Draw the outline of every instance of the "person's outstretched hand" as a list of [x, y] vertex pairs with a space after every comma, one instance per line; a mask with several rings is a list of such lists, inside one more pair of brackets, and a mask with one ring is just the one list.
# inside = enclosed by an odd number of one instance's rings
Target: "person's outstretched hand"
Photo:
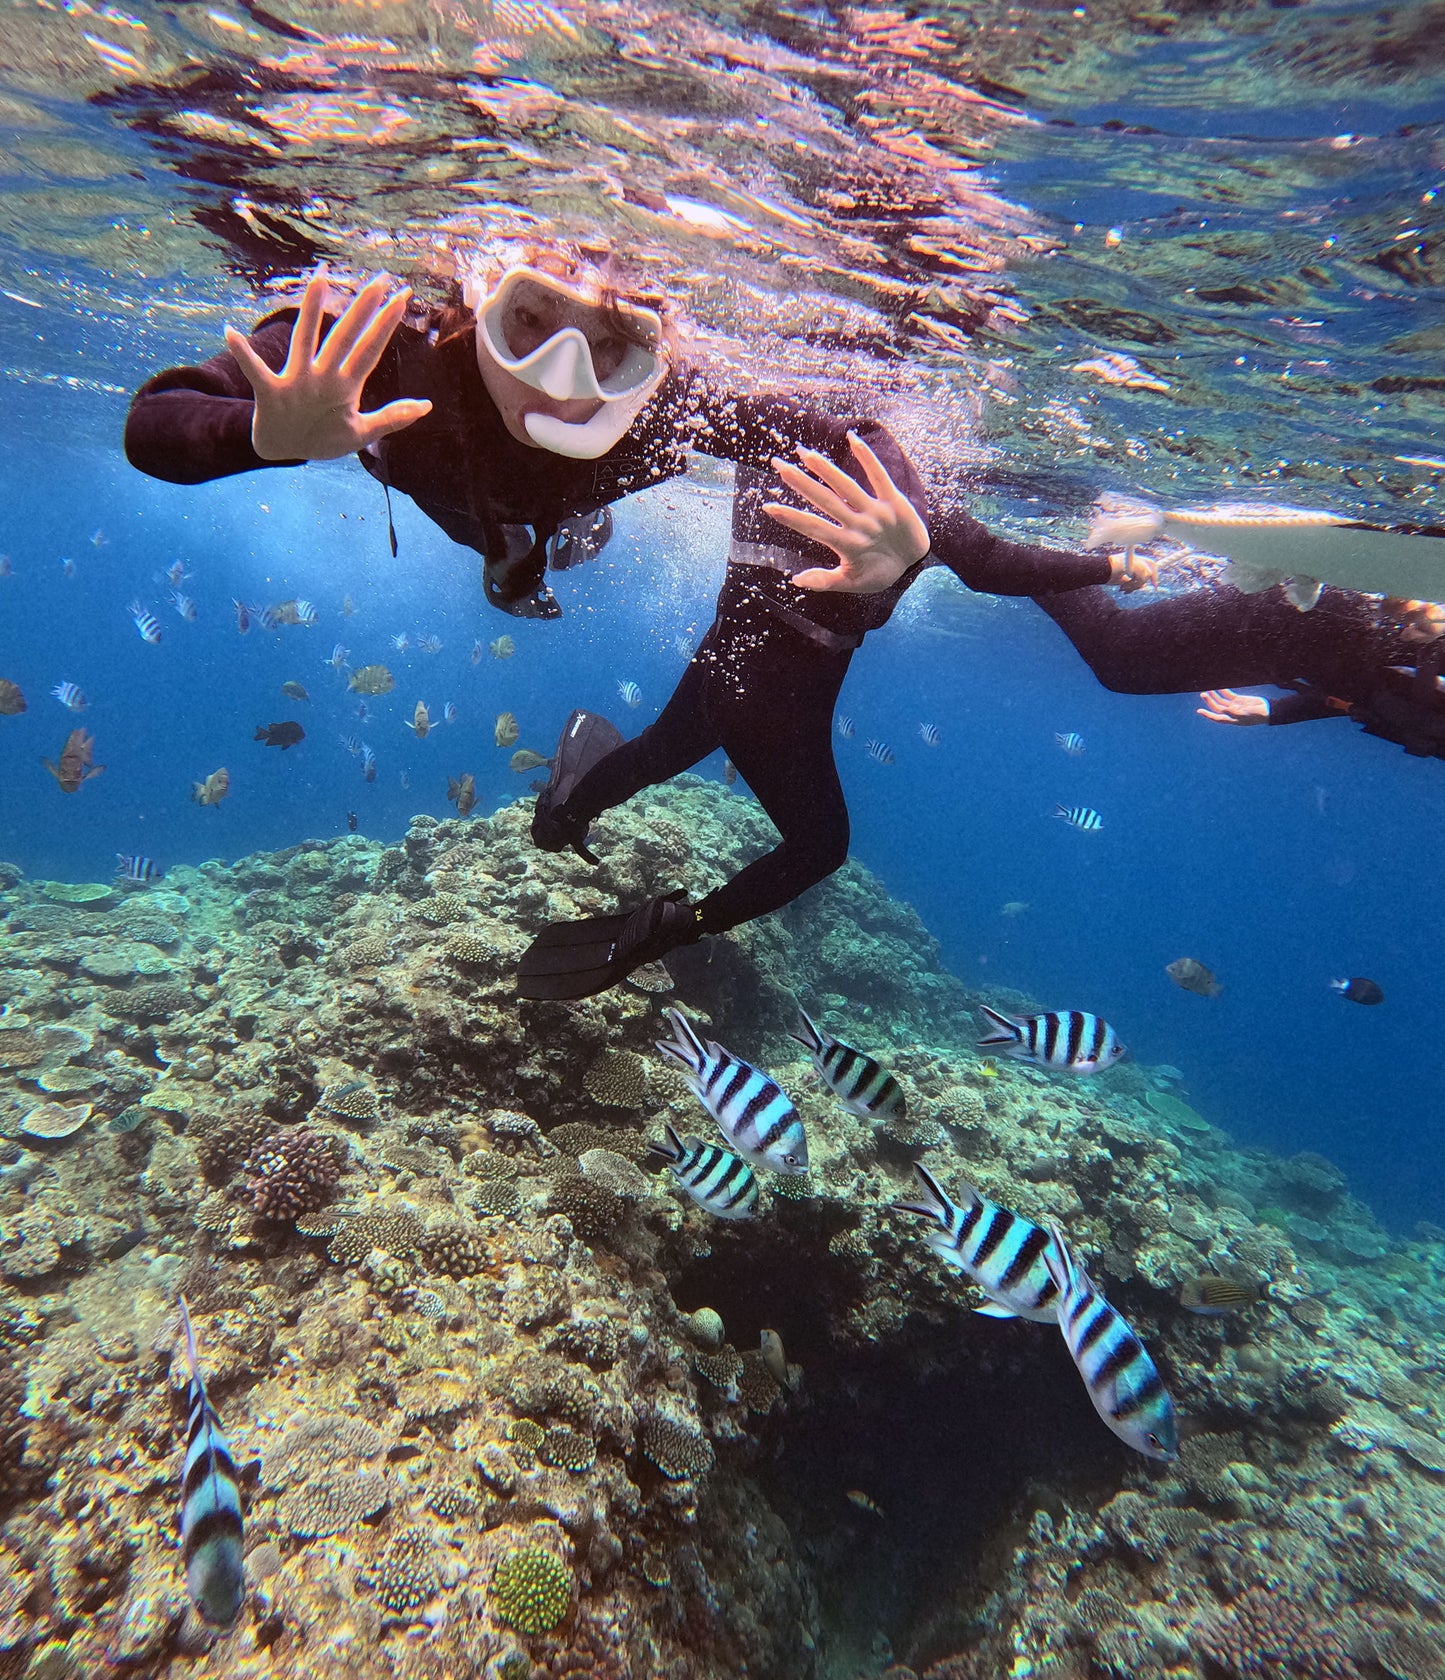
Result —
[[1199, 697], [1205, 704], [1196, 710], [1198, 715], [1216, 723], [1250, 726], [1267, 723], [1270, 715], [1269, 701], [1262, 697], [1242, 694], [1230, 689], [1204, 691]]
[[359, 412], [364, 382], [375, 369], [408, 305], [410, 288], [391, 291], [392, 281], [384, 274], [366, 284], [317, 345], [329, 281], [323, 269], [311, 277], [305, 288], [283, 368], [273, 373], [241, 333], [227, 327], [226, 343], [256, 395], [251, 445], [264, 460], [332, 460], [363, 449], [371, 442], [406, 427], [431, 411], [429, 400], [400, 398], [369, 414]]
[[765, 513], [795, 532], [824, 544], [840, 557], [838, 566], [814, 568], [794, 575], [791, 583], [806, 590], [876, 593], [887, 589], [931, 549], [927, 528], [912, 504], [895, 485], [875, 453], [859, 436], [849, 433], [850, 446], [867, 479], [872, 494], [833, 462], [816, 451], [799, 448], [801, 467], [779, 459], [773, 462], [784, 484], [818, 510], [816, 514], [777, 503], [764, 504]]

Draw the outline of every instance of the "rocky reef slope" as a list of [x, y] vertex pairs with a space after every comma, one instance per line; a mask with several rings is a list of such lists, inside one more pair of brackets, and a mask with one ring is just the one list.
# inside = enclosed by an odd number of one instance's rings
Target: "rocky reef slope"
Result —
[[[856, 864], [788, 911], [580, 1006], [517, 1004], [510, 966], [540, 925], [676, 885], [702, 889], [769, 842], [753, 805], [687, 779], [599, 825], [600, 870], [534, 852], [521, 806], [470, 822], [418, 819], [394, 849], [358, 836], [171, 874], [160, 887], [66, 886], [0, 873], [0, 1677], [97, 1675], [659, 1680], [895, 1676], [1331, 1677], [1440, 1675], [1445, 1632], [1445, 1348], [1440, 1307], [1445, 1231], [1391, 1242], [1325, 1159], [1241, 1150], [1184, 1102], [1169, 1074], [1125, 1066], [1082, 1085], [983, 1061], [972, 1047], [974, 995], [945, 973], [919, 920]], [[1029, 1216], [1060, 1220], [1157, 1356], [1185, 1422], [1181, 1460], [1159, 1467], [1128, 1452], [1096, 1420], [1056, 1330], [984, 1319], [891, 1203], [911, 1191], [916, 1160]], [[675, 1003], [784, 1083], [808, 1121], [811, 1175], [769, 1184], [759, 1219], [725, 1225], [684, 1201], [645, 1145], [665, 1122], [706, 1136], [702, 1111], [651, 1049]], [[235, 1630], [217, 1639], [188, 1610], [175, 1527], [186, 1374], [173, 1303], [185, 1292], [246, 1497], [247, 1602]], [[882, 1128], [849, 1115], [815, 1083], [789, 1030], [796, 996], [823, 1026], [882, 1057], [907, 1090], [908, 1118]], [[1194, 1318], [1177, 1305], [1179, 1283], [1207, 1271], [1267, 1285], [1266, 1301], [1235, 1318]], [[764, 1326], [779, 1331], [792, 1366], [783, 1385], [757, 1349]]]

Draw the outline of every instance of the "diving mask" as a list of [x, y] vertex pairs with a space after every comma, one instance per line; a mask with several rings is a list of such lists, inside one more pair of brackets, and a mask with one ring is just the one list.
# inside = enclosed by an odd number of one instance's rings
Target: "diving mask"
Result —
[[521, 266], [506, 270], [488, 295], [475, 280], [465, 288], [466, 301], [476, 313], [478, 351], [518, 380], [555, 401], [592, 401], [602, 405], [587, 422], [568, 422], [549, 414], [527, 413], [522, 423], [535, 444], [552, 452], [577, 459], [596, 459], [619, 442], [666, 375], [667, 365], [661, 318], [655, 311], [621, 301], [604, 309], [595, 291], [534, 268]]

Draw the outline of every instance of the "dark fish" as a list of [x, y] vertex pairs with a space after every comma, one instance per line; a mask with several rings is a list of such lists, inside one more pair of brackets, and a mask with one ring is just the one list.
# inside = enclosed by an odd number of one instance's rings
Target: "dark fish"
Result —
[[289, 698], [298, 701], [309, 701], [310, 697], [305, 687], [299, 682], [292, 680], [281, 683], [281, 692]]
[[1180, 1304], [1187, 1310], [1201, 1316], [1222, 1316], [1248, 1308], [1260, 1300], [1266, 1291], [1261, 1285], [1208, 1274], [1187, 1279], [1179, 1289]]
[[347, 829], [349, 833], [353, 833], [357, 832], [358, 826], [358, 814], [354, 811], [347, 812]]
[[552, 760], [530, 749], [521, 748], [512, 754], [509, 764], [510, 770], [520, 773], [533, 769], [551, 765]]
[[862, 1118], [877, 1121], [897, 1121], [905, 1115], [905, 1098], [896, 1078], [871, 1057], [839, 1041], [819, 1029], [807, 1014], [799, 1007], [799, 1029], [790, 1035], [809, 1051], [817, 1075], [850, 1111]]
[[1362, 977], [1354, 977], [1344, 980], [1335, 980], [1330, 982], [1331, 987], [1348, 1000], [1364, 1005], [1378, 1005], [1384, 1001], [1384, 993], [1380, 986], [1372, 980]]
[[455, 804], [458, 816], [466, 816], [476, 805], [476, 793], [473, 773], [465, 773], [459, 778], [448, 778], [447, 799]]
[[1165, 971], [1177, 986], [1197, 995], [1212, 998], [1219, 996], [1223, 989], [1222, 985], [1207, 967], [1193, 958], [1182, 957], [1167, 965]]
[[251, 616], [247, 605], [238, 599], [233, 599], [233, 606], [236, 616], [236, 626], [239, 633], [243, 635], [247, 634], [251, 627]]
[[1152, 1359], [1129, 1324], [1105, 1299], [1091, 1279], [1077, 1265], [1057, 1227], [1050, 1224], [1050, 1241], [1044, 1252], [1044, 1263], [1059, 1292], [1058, 1323], [1097, 1413], [1118, 1438], [1143, 1455], [1166, 1462], [1178, 1457], [1178, 1426], [1172, 1403]]
[[47, 759], [42, 761], [57, 781], [63, 793], [76, 793], [84, 782], [102, 773], [105, 766], [93, 765], [93, 739], [82, 727], [69, 734], [61, 753], [59, 767]]
[[725, 785], [730, 788], [736, 784], [738, 777], [738, 769], [731, 759], [725, 756], [723, 763], [723, 778]]
[[287, 721], [263, 726], [258, 726], [253, 739], [285, 750], [305, 739], [305, 731], [298, 723]]
[[1009, 1017], [983, 1006], [978, 1007], [995, 1030], [978, 1041], [978, 1048], [997, 1048], [1010, 1056], [1051, 1070], [1087, 1074], [1114, 1066], [1126, 1053], [1112, 1027], [1094, 1014], [1081, 1011], [1054, 1012], [1024, 1017]]
[[794, 1390], [794, 1384], [788, 1365], [782, 1341], [778, 1332], [765, 1327], [760, 1334], [760, 1355], [763, 1365], [781, 1389], [790, 1393]]
[[23, 693], [17, 684], [7, 679], [0, 679], [0, 715], [11, 716], [23, 713], [26, 709], [26, 703]]
[[188, 1591], [194, 1605], [208, 1623], [223, 1628], [231, 1626], [240, 1614], [244, 1596], [243, 1528], [237, 1471], [215, 1412], [207, 1398], [186, 1301], [179, 1298], [189, 1371], [187, 1446], [183, 1466], [180, 1515], [182, 1548]]

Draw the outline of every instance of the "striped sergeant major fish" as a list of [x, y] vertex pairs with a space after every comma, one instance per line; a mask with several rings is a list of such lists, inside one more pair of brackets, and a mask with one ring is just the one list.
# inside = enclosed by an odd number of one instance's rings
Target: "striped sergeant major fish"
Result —
[[905, 1098], [898, 1081], [873, 1058], [841, 1042], [820, 1029], [799, 1006], [799, 1029], [789, 1035], [808, 1049], [817, 1075], [849, 1111], [867, 1120], [894, 1121], [902, 1118], [905, 1111]]
[[895, 756], [891, 748], [884, 742], [878, 739], [869, 739], [866, 743], [866, 749], [867, 755], [882, 765], [892, 765], [895, 761]]
[[243, 1532], [238, 1475], [217, 1416], [206, 1395], [187, 1303], [183, 1295], [179, 1300], [189, 1371], [187, 1444], [183, 1467], [180, 1517], [183, 1558], [189, 1595], [201, 1616], [213, 1626], [230, 1627], [241, 1613], [244, 1589]]
[[1092, 807], [1068, 807], [1057, 805], [1053, 814], [1057, 818], [1082, 831], [1095, 832], [1102, 830], [1103, 822], [1101, 815]]
[[1128, 1446], [1150, 1458], [1168, 1462], [1178, 1457], [1178, 1427], [1172, 1401], [1150, 1356], [1131, 1327], [1105, 1299], [1095, 1283], [1077, 1266], [1057, 1226], [1051, 1224], [1043, 1261], [1058, 1291], [1058, 1323], [1096, 1411], [1113, 1433]]
[[1080, 756], [1085, 750], [1085, 743], [1083, 737], [1076, 732], [1055, 733], [1054, 738], [1057, 745], [1065, 753], [1071, 756]]
[[1098, 1016], [1084, 1011], [1049, 1012], [1025, 1017], [1009, 1017], [980, 1004], [980, 1011], [994, 1030], [976, 1042], [978, 1048], [997, 1049], [1007, 1055], [1052, 1071], [1089, 1074], [1112, 1067], [1127, 1053], [1112, 1027]]
[[1017, 1317], [1037, 1322], [1056, 1322], [1059, 1292], [1042, 1258], [1050, 1242], [1047, 1232], [1020, 1216], [989, 1201], [970, 1185], [961, 1186], [962, 1205], [953, 1201], [925, 1168], [915, 1162], [914, 1170], [920, 1182], [920, 1200], [892, 1204], [896, 1210], [931, 1218], [938, 1228], [925, 1233], [924, 1240], [945, 1264], [962, 1273], [990, 1298], [974, 1311], [995, 1318]]
[[641, 703], [642, 695], [639, 686], [635, 681], [618, 679], [617, 685], [619, 696], [628, 707], [636, 707]]
[[295, 622], [299, 625], [305, 627], [315, 626], [319, 617], [318, 611], [314, 604], [308, 600], [299, 598], [294, 602]]
[[938, 726], [928, 723], [919, 723], [919, 734], [924, 744], [932, 748], [940, 746], [941, 734]]
[[68, 709], [77, 712], [87, 709], [89, 702], [82, 691], [74, 682], [62, 681], [51, 690], [52, 696]]
[[856, 735], [856, 726], [853, 719], [848, 715], [839, 713], [836, 718], [836, 728], [841, 739], [850, 740]]
[[197, 623], [198, 611], [194, 600], [177, 588], [170, 591], [170, 599], [176, 611], [183, 620], [189, 623]]
[[155, 617], [146, 610], [139, 601], [133, 601], [128, 610], [137, 631], [147, 643], [158, 644], [162, 638], [162, 629]]
[[671, 1125], [666, 1124], [666, 1143], [652, 1142], [648, 1147], [668, 1162], [673, 1177], [690, 1198], [707, 1211], [722, 1219], [737, 1220], [755, 1216], [759, 1202], [759, 1186], [753, 1171], [743, 1160], [718, 1146], [705, 1143], [692, 1134], [681, 1138]]
[[142, 883], [161, 878], [164, 872], [148, 856], [123, 854], [116, 853], [117, 865], [115, 873], [126, 880], [138, 883]]
[[711, 1041], [704, 1042], [681, 1011], [671, 1007], [665, 1012], [676, 1036], [671, 1040], [657, 1042], [658, 1051], [679, 1070], [729, 1143], [748, 1163], [788, 1176], [802, 1175], [808, 1171], [808, 1148], [803, 1124], [786, 1093], [768, 1076]]

